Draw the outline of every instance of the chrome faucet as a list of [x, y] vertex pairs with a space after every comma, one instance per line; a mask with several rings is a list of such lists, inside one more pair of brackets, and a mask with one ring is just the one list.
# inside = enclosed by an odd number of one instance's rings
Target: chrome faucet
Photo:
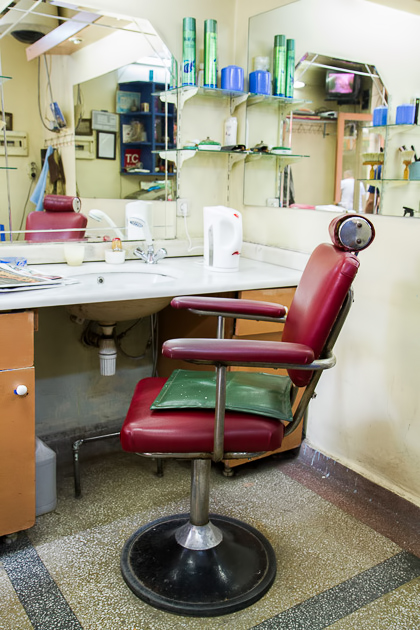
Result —
[[142, 259], [145, 263], [150, 264], [156, 264], [160, 260], [164, 258], [167, 254], [167, 249], [161, 248], [155, 252], [153, 245], [152, 238], [149, 227], [147, 221], [136, 217], [129, 217], [129, 223], [137, 227], [142, 227], [144, 230], [146, 238], [147, 251], [145, 252], [139, 248], [136, 248], [133, 253], [136, 256]]
[[164, 258], [167, 254], [167, 249], [161, 248], [155, 252], [153, 245], [149, 245], [146, 253], [139, 248], [136, 248], [133, 253], [133, 254], [141, 259], [148, 264], [156, 264], [160, 260]]

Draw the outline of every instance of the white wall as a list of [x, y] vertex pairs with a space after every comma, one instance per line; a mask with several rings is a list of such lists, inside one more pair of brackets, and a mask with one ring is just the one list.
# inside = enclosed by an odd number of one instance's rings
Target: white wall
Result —
[[[416, 219], [373, 216], [377, 237], [371, 248], [360, 254], [361, 266], [355, 285], [355, 303], [336, 347], [337, 366], [321, 378], [317, 398], [311, 403], [308, 436], [313, 446], [362, 474], [420, 505], [420, 439], [419, 370], [420, 334], [420, 222]], [[420, 92], [420, 75], [416, 64], [420, 54], [419, 30], [420, 17], [363, 0], [301, 0], [266, 15], [267, 21], [258, 18], [269, 32], [285, 32], [296, 39], [297, 57], [307, 50], [376, 64], [392, 99], [392, 108]], [[243, 207], [245, 238], [257, 242], [310, 252], [317, 243], [327, 240], [327, 228], [331, 217], [329, 213]], [[262, 12], [273, 8], [273, 2], [261, 1], [257, 10]], [[246, 56], [242, 47], [236, 62], [246, 64]], [[250, 7], [248, 17], [256, 9]]]
[[[10, 36], [6, 36], [0, 43], [0, 49], [3, 75], [12, 77], [12, 80], [6, 81], [3, 86], [5, 111], [13, 114], [13, 130], [28, 133], [28, 156], [9, 156], [9, 165], [17, 170], [9, 170], [10, 195], [12, 203], [12, 218], [15, 229], [19, 228], [28, 194], [33, 191], [33, 186], [26, 172], [26, 168], [33, 160], [36, 164], [39, 172], [41, 164], [40, 148], [43, 148], [43, 136], [41, 124], [39, 120], [37, 96], [37, 61], [26, 63], [25, 46]], [[4, 170], [0, 174], [0, 223], [5, 224], [5, 229], [8, 229], [6, 174]], [[27, 211], [33, 210], [35, 207], [30, 201], [27, 205]]]

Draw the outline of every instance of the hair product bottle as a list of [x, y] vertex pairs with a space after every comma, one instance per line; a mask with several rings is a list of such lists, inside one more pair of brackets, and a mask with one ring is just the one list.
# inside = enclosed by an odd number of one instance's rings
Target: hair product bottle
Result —
[[177, 61], [174, 56], [171, 56], [171, 64], [169, 81], [169, 85], [170, 89], [173, 89], [178, 87], [178, 65]]
[[273, 64], [273, 95], [278, 96], [285, 96], [286, 92], [286, 39], [285, 35], [276, 35], [274, 39]]
[[224, 127], [224, 146], [233, 146], [237, 144], [237, 117], [231, 116], [225, 120]]
[[204, 23], [204, 87], [208, 87], [217, 88], [217, 21], [213, 19], [207, 19]]
[[191, 17], [187, 17], [183, 19], [183, 49], [182, 72], [182, 85], [196, 85], [196, 19]]
[[286, 83], [285, 96], [288, 98], [293, 98], [294, 92], [294, 83], [295, 61], [295, 39], [287, 39], [286, 46]]

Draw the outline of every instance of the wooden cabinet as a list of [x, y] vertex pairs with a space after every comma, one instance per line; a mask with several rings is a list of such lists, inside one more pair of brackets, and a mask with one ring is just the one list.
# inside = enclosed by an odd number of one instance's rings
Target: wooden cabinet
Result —
[[[33, 335], [34, 329], [34, 313], [30, 311], [0, 314], [0, 402], [1, 406], [0, 445], [0, 536], [30, 528], [35, 523], [35, 434], [34, 411], [35, 391]], [[26, 385], [28, 394], [23, 396], [14, 393], [18, 385]]]

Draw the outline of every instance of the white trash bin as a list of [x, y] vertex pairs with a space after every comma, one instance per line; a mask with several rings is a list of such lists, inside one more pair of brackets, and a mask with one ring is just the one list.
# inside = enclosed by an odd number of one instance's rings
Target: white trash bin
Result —
[[56, 491], [56, 453], [36, 436], [36, 450], [35, 454], [36, 460], [36, 516], [38, 516], [54, 510], [57, 502]]

